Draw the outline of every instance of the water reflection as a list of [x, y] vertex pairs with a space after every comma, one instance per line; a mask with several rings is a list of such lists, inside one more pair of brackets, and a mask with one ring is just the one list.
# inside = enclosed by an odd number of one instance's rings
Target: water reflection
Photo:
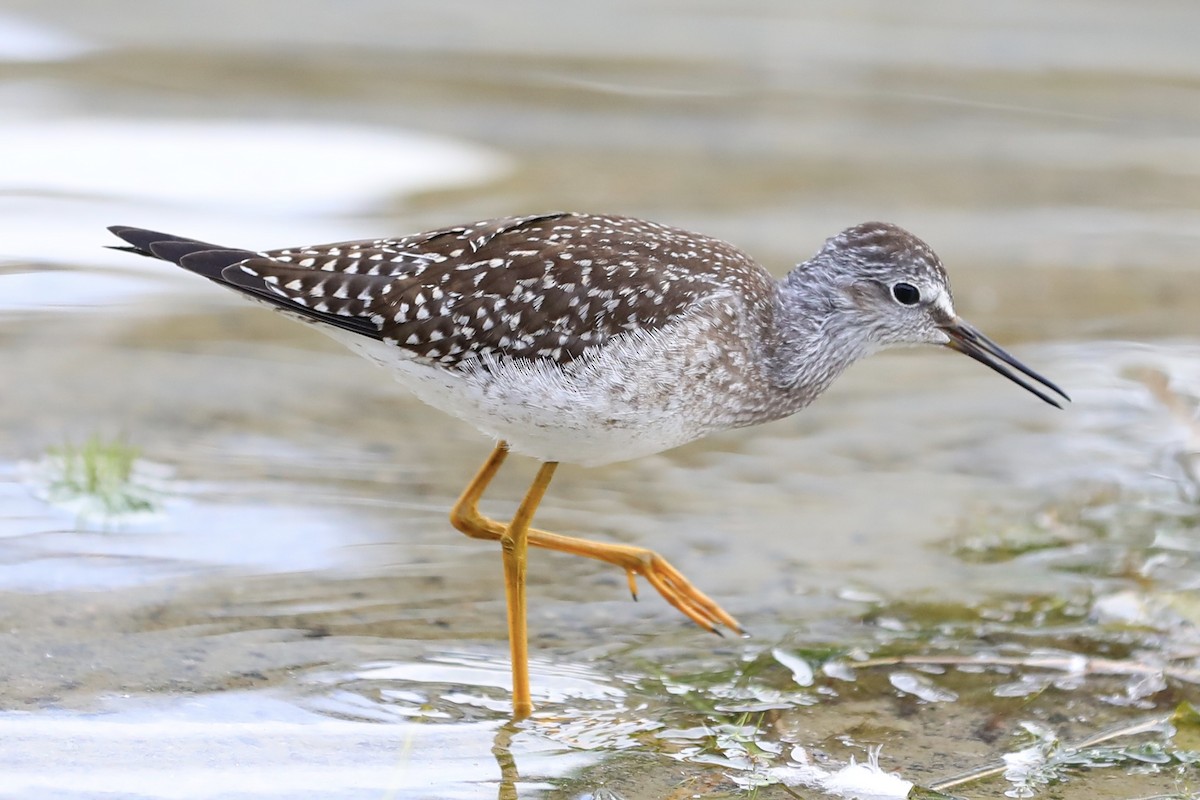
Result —
[[516, 797], [517, 780], [514, 763], [519, 759], [528, 778], [524, 797], [545, 786], [544, 778], [584, 766], [595, 758], [513, 742], [520, 730], [493, 722], [460, 723], [451, 727], [393, 721], [386, 725], [335, 718], [304, 711], [283, 699], [260, 693], [233, 692], [170, 702], [125, 699], [111, 708], [88, 715], [1, 713], [0, 726], [6, 750], [5, 792], [15, 796], [93, 797], [99, 794], [150, 796], [176, 799], [224, 797], [418, 797], [473, 798], [497, 783], [496, 764], [478, 756], [495, 746], [500, 768], [501, 797]]

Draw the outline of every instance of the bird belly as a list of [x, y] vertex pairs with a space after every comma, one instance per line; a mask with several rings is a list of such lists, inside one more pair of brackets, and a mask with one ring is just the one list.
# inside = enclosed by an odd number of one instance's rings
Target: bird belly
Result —
[[705, 434], [664, 409], [642, 407], [632, 414], [628, 397], [594, 386], [583, 392], [560, 372], [500, 367], [486, 377], [475, 375], [466, 380], [442, 368], [410, 359], [395, 369], [396, 377], [422, 401], [465, 421], [492, 438], [507, 442], [511, 450], [540, 460], [595, 466], [645, 456], [681, 445]]
[[539, 459], [593, 466], [641, 457], [676, 447], [712, 432], [739, 424], [727, 398], [729, 359], [717, 341], [708, 341], [694, 320], [685, 320], [656, 332], [611, 340], [599, 354], [563, 365], [549, 361], [485, 359], [468, 368], [450, 369], [380, 341], [326, 331], [365, 357], [386, 368], [419, 399], [469, 423], [488, 436], [508, 442], [510, 450]]

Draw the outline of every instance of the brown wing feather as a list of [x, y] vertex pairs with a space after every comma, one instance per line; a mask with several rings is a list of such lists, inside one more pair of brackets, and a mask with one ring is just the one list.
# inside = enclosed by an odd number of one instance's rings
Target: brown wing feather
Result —
[[271, 251], [227, 268], [224, 277], [231, 282], [242, 283], [233, 273], [239, 271], [284, 301], [315, 313], [370, 322], [365, 333], [448, 365], [485, 354], [569, 362], [623, 332], [657, 329], [704, 298], [739, 287], [758, 288], [771, 277], [744, 253], [721, 241], [636, 219], [568, 214], [492, 220], [395, 239], [382, 239]]

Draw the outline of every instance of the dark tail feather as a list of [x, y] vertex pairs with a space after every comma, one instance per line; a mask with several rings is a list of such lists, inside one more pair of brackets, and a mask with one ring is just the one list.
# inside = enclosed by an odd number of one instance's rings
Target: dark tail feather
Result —
[[200, 245], [207, 249], [218, 249], [216, 245], [206, 244], [195, 240], [155, 231], [128, 226], [110, 226], [108, 230], [132, 247], [116, 247], [112, 248], [136, 253], [147, 256], [154, 256], [150, 246], [155, 243], [176, 242], [187, 242]]
[[127, 242], [131, 246], [111, 248], [153, 257], [176, 264], [219, 283], [226, 283], [221, 276], [221, 271], [226, 267], [257, 255], [254, 251], [232, 249], [184, 237], [129, 226], [113, 226], [108, 229], [117, 236]]
[[152, 253], [160, 259], [174, 263], [188, 270], [218, 282], [225, 283], [220, 272], [226, 267], [256, 256], [257, 254], [251, 251], [224, 248], [219, 249], [207, 244], [189, 241], [175, 241], [173, 242], [154, 242], [150, 247]]
[[152, 253], [140, 249], [134, 246], [125, 246], [105, 245], [104, 248], [122, 252], [126, 252], [148, 257], [153, 257]]
[[228, 268], [261, 255], [253, 251], [227, 248], [191, 239], [129, 226], [113, 226], [108, 229], [129, 245], [110, 248], [156, 258], [173, 263], [252, 298], [284, 311], [295, 317], [323, 322], [334, 327], [379, 339], [379, 327], [366, 318], [339, 316], [335, 314], [315, 311], [271, 291], [265, 282], [237, 269], [230, 270], [230, 276], [226, 277], [223, 273]]
[[173, 241], [155, 241], [149, 245], [149, 249], [153, 255], [163, 260], [182, 265], [181, 259], [185, 256], [199, 251], [210, 250], [214, 247], [205, 243], [186, 240], [177, 240]]

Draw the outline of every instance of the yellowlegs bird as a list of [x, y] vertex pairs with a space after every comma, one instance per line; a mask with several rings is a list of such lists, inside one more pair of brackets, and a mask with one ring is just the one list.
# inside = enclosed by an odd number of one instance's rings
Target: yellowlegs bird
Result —
[[[233, 249], [138, 228], [116, 226], [109, 229], [130, 246], [119, 248], [171, 262], [318, 328], [394, 373], [418, 398], [470, 423], [498, 443], [451, 511], [451, 524], [470, 537], [500, 541], [505, 575], [516, 717], [530, 714], [525, 598], [527, 544], [605, 561], [624, 569], [636, 598], [636, 576], [641, 575], [672, 605], [706, 630], [741, 629], [738, 622], [655, 552], [639, 547], [595, 542], [534, 529], [530, 523], [559, 462], [598, 465], [657, 453], [717, 431], [777, 420], [808, 406], [853, 361], [886, 347], [925, 344], [948, 346], [990, 367], [1052, 405], [1068, 395], [955, 315], [947, 276], [931, 247], [896, 225], [872, 222], [845, 229], [779, 281], [745, 253], [721, 240], [640, 219], [568, 212], [480, 221], [409, 236], [263, 251]], [[512, 520], [506, 524], [481, 515], [477, 504], [511, 449], [543, 463]]]

